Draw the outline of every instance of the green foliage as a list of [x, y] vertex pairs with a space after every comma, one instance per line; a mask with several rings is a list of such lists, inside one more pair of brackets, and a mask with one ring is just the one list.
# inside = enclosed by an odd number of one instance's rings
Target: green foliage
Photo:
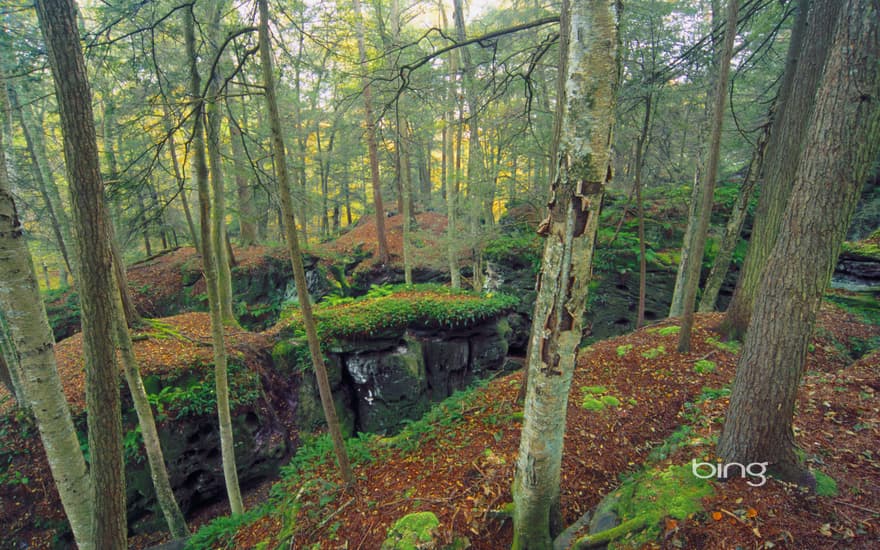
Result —
[[704, 359], [700, 359], [694, 363], [694, 371], [699, 374], [705, 374], [710, 373], [715, 371], [716, 367], [715, 362], [708, 360]]
[[266, 515], [267, 511], [266, 505], [248, 511], [242, 514], [227, 516], [221, 516], [204, 525], [190, 538], [186, 541], [185, 550], [200, 550], [208, 548], [233, 548], [233, 539], [240, 528], [253, 522]]
[[648, 462], [658, 462], [666, 459], [687, 443], [694, 435], [693, 427], [685, 424], [678, 427], [663, 443], [652, 449], [648, 457]]
[[382, 550], [417, 550], [433, 540], [436, 530], [439, 526], [439, 521], [434, 513], [425, 511], [409, 514], [397, 520], [389, 530], [386, 538], [381, 547]]
[[873, 260], [880, 260], [880, 234], [880, 230], [875, 230], [868, 239], [854, 242], [847, 241], [842, 244], [841, 253], [846, 253], [851, 255], [858, 256]]
[[[167, 385], [156, 393], [147, 393], [148, 401], [157, 409], [157, 420], [162, 421], [170, 417], [174, 419], [190, 416], [212, 415], [216, 410], [215, 376], [213, 369], [209, 369], [203, 379], [193, 379], [181, 386]], [[230, 396], [230, 406], [232, 410], [255, 402], [262, 394], [262, 388], [258, 374], [237, 363], [229, 362], [228, 369]]]
[[666, 353], [665, 346], [659, 344], [659, 346], [646, 350], [641, 353], [642, 357], [646, 359], [654, 359]]
[[622, 357], [626, 355], [633, 348], [633, 344], [627, 344], [623, 345], [617, 346], [616, 351], [618, 357]]
[[543, 244], [541, 237], [535, 231], [523, 231], [499, 237], [488, 241], [485, 245], [484, 252], [485, 258], [492, 262], [515, 267], [519, 266], [530, 267], [536, 275], [540, 267]]
[[[450, 328], [465, 327], [502, 314], [515, 306], [519, 299], [503, 294], [481, 294], [451, 289], [437, 285], [415, 285], [392, 287], [373, 287], [366, 296], [342, 303], [330, 304], [320, 303], [313, 309], [317, 331], [323, 343], [335, 339], [350, 339], [369, 338], [384, 331], [397, 330], [413, 326], [425, 328]], [[298, 310], [291, 310], [286, 321], [286, 328], [295, 333], [303, 329], [301, 316]]]
[[603, 394], [608, 391], [606, 387], [601, 385], [597, 386], [585, 386], [581, 387], [582, 392], [590, 394]]
[[713, 400], [721, 398], [730, 396], [731, 392], [730, 387], [719, 388], [715, 388], [703, 387], [699, 396], [697, 397], [696, 402], [698, 403], [709, 400]]
[[123, 443], [124, 459], [126, 464], [136, 464], [140, 463], [145, 459], [144, 455], [140, 452], [143, 442], [140, 425], [136, 425], [134, 429], [127, 431], [123, 438]]
[[815, 470], [812, 472], [816, 481], [816, 493], [818, 496], [831, 497], [837, 496], [839, 493], [837, 482], [831, 477], [819, 470]]

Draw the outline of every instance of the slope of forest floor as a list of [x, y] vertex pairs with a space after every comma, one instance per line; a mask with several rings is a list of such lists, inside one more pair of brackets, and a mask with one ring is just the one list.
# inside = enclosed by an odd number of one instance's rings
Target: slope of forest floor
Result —
[[[379, 548], [394, 521], [411, 512], [432, 511], [440, 518], [437, 541], [447, 545], [466, 536], [471, 548], [490, 549], [510, 547], [511, 525], [501, 512], [509, 501], [521, 425], [521, 408], [514, 402], [523, 376], [516, 372], [442, 404], [428, 419], [392, 439], [374, 439], [353, 448], [359, 461], [354, 488], [343, 489], [324, 445], [318, 460], [292, 467], [271, 492], [273, 496], [267, 513], [237, 529], [232, 525], [215, 524], [203, 530], [216, 547], [251, 548], [262, 542], [291, 544], [295, 547], [348, 548]], [[774, 479], [757, 488], [743, 479], [714, 484], [715, 494], [703, 500], [704, 511], [681, 521], [666, 521], [664, 536], [655, 545], [665, 548], [815, 548], [824, 547], [871, 548], [880, 540], [880, 462], [875, 454], [880, 420], [877, 397], [880, 386], [880, 352], [852, 361], [880, 331], [831, 304], [823, 306], [798, 403], [795, 434], [809, 465], [836, 480], [835, 496], [810, 496]], [[738, 346], [720, 342], [716, 330], [721, 314], [699, 315], [692, 354], [676, 353], [677, 334], [671, 321], [594, 344], [580, 355], [570, 395], [562, 485], [562, 506], [566, 524], [573, 523], [619, 484], [622, 478], [637, 471], [650, 458], [656, 465], [689, 464], [692, 459], [711, 460], [727, 404], [727, 393], [739, 351]], [[619, 404], [598, 411], [589, 406], [590, 397], [608, 398]]]
[[[341, 488], [325, 438], [304, 446], [278, 482], [261, 484], [247, 495], [248, 508], [262, 510], [245, 519], [210, 524], [203, 529], [214, 547], [251, 548], [264, 541], [294, 543], [294, 547], [379, 548], [394, 520], [416, 511], [433, 511], [441, 521], [436, 538], [445, 545], [466, 536], [472, 548], [497, 549], [511, 545], [511, 525], [502, 512], [509, 501], [522, 419], [521, 408], [515, 401], [523, 376], [519, 372], [492, 381], [438, 405], [424, 420], [412, 423], [401, 435], [389, 438], [370, 437], [351, 441], [358, 483], [352, 488]], [[880, 459], [875, 455], [880, 421], [880, 352], [867, 353], [880, 334], [879, 326], [865, 323], [836, 305], [824, 304], [809, 355], [795, 422], [797, 442], [805, 451], [808, 464], [836, 480], [837, 496], [816, 497], [774, 480], [755, 488], [740, 480], [714, 484], [716, 494], [703, 500], [704, 510], [683, 521], [667, 521], [660, 548], [874, 547], [880, 540]], [[562, 484], [562, 506], [566, 525], [574, 522], [644, 464], [689, 464], [692, 459], [710, 461], [727, 405], [726, 388], [731, 383], [739, 350], [736, 345], [722, 342], [716, 330], [721, 314], [698, 315], [692, 354], [677, 353], [675, 319], [592, 345], [581, 353], [571, 389]], [[49, 547], [53, 523], [63, 520], [38, 439], [6, 422], [3, 435], [26, 447], [28, 457], [17, 475], [25, 478], [3, 480], [4, 517], [33, 525], [32, 548]], [[146, 372], [197, 359], [186, 354], [209, 354], [208, 323], [205, 314], [188, 314], [166, 319], [151, 330], [173, 330], [174, 337], [136, 342]], [[76, 336], [58, 345], [59, 364], [65, 380], [75, 382], [81, 369]], [[233, 345], [253, 349], [266, 345], [259, 335], [229, 329]], [[195, 529], [229, 512], [218, 503], [189, 520]], [[132, 547], [141, 548], [163, 541], [164, 533], [133, 537]], [[76, 406], [82, 386], [73, 383], [68, 396]], [[596, 411], [595, 400], [608, 404]]]

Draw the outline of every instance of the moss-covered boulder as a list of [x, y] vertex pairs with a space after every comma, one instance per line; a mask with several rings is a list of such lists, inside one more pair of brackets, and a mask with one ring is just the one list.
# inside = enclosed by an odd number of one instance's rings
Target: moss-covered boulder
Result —
[[389, 530], [386, 538], [382, 545], [380, 550], [427, 550], [439, 547], [436, 538], [439, 521], [434, 513], [427, 511], [409, 514], [397, 520]]

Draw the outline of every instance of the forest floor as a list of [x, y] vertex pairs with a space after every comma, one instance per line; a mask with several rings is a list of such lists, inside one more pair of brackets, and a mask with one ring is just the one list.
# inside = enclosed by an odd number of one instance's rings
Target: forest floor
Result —
[[[444, 545], [466, 536], [472, 549], [498, 549], [511, 547], [511, 521], [498, 513], [509, 501], [521, 425], [515, 399], [521, 383], [521, 372], [494, 380], [451, 404], [447, 403], [429, 427], [416, 434], [419, 444], [390, 450], [356, 467], [356, 485], [345, 490], [333, 468], [326, 462], [301, 483], [283, 481], [275, 491], [289, 495], [284, 506], [240, 530], [228, 547], [251, 548], [263, 541], [301, 547], [378, 549], [394, 521], [411, 512], [432, 511], [440, 518], [437, 539]], [[819, 497], [772, 479], [758, 488], [744, 479], [713, 483], [714, 495], [703, 499], [703, 511], [682, 521], [666, 520], [658, 548], [876, 548], [880, 542], [880, 457], [876, 456], [880, 416], [880, 351], [854, 361], [848, 354], [879, 334], [880, 327], [865, 324], [836, 306], [825, 304], [821, 313], [799, 398], [795, 426], [797, 442], [804, 451], [809, 465], [837, 481], [837, 495]], [[727, 404], [726, 390], [734, 374], [739, 348], [719, 341], [716, 330], [721, 314], [699, 315], [691, 354], [676, 353], [677, 336], [669, 321], [592, 345], [581, 353], [572, 385], [562, 472], [562, 508], [566, 525], [573, 523], [648, 460], [656, 467], [689, 463], [694, 459], [711, 462]], [[586, 410], [585, 397], [614, 395], [621, 405], [600, 411]], [[695, 364], [701, 360], [715, 363], [713, 372], [695, 373]], [[255, 501], [266, 499], [268, 487], [261, 487]], [[687, 435], [671, 446], [676, 433]], [[657, 458], [656, 448], [667, 450]]]
[[[250, 508], [266, 502], [271, 494], [287, 496], [272, 513], [240, 529], [227, 547], [251, 548], [261, 541], [290, 541], [291, 547], [379, 548], [394, 520], [416, 511], [433, 511], [441, 521], [436, 538], [445, 545], [466, 536], [472, 549], [508, 549], [512, 538], [511, 522], [498, 512], [512, 500], [510, 494], [521, 426], [521, 407], [515, 403], [523, 374], [517, 373], [494, 380], [443, 405], [407, 446], [394, 438], [379, 439], [371, 460], [363, 460], [355, 467], [356, 485], [345, 489], [328, 462], [316, 467], [301, 484], [291, 479], [251, 489], [246, 499]], [[809, 464], [837, 481], [837, 495], [818, 497], [772, 479], [760, 487], [750, 486], [744, 478], [713, 484], [715, 494], [702, 500], [704, 510], [682, 521], [665, 521], [663, 537], [655, 545], [662, 548], [874, 548], [880, 546], [880, 464], [877, 447], [880, 424], [880, 351], [853, 361], [852, 355], [862, 355], [866, 343], [880, 335], [880, 327], [865, 323], [835, 305], [825, 303], [820, 316], [800, 392], [795, 422], [796, 438]], [[694, 460], [710, 462], [727, 406], [726, 388], [731, 383], [738, 354], [737, 346], [721, 342], [716, 330], [721, 314], [698, 315], [692, 353], [680, 354], [676, 350], [677, 336], [670, 320], [592, 345], [581, 352], [571, 389], [562, 477], [562, 509], [566, 525], [572, 524], [648, 461], [657, 466], [689, 463]], [[0, 521], [9, 529], [32, 523], [31, 548], [48, 548], [52, 524], [62, 518], [37, 437], [18, 433], [11, 422], [2, 425], [6, 438], [28, 448], [28, 460], [16, 466], [27, 482], [5, 480]], [[188, 314], [163, 320], [197, 345], [185, 348], [209, 352], [204, 314]], [[172, 361], [185, 350], [170, 347], [180, 338], [157, 341], [165, 348], [148, 351], [146, 342], [138, 342], [146, 370]], [[59, 361], [69, 380], [81, 371], [75, 337], [58, 344]], [[221, 503], [190, 519], [193, 528], [229, 512]], [[585, 409], [587, 398], [613, 396], [620, 405], [598, 411]], [[243, 346], [261, 346], [257, 336], [232, 330], [229, 335]], [[141, 548], [163, 541], [163, 533], [132, 538], [132, 547]], [[699, 361], [714, 363], [714, 370], [694, 369]], [[656, 448], [668, 450], [658, 460]], [[76, 404], [79, 391], [68, 396]]]

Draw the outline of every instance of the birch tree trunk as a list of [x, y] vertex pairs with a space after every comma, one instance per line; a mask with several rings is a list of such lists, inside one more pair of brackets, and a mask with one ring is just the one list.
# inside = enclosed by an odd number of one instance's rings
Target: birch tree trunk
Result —
[[113, 322], [111, 301], [119, 294], [112, 284], [113, 268], [108, 240], [110, 222], [105, 205], [90, 91], [75, 18], [76, 7], [72, 0], [41, 0], [36, 3], [39, 22], [48, 51], [60, 113], [73, 216], [76, 230], [75, 238], [80, 271], [78, 277], [82, 315], [82, 329], [86, 371], [86, 402], [88, 414], [88, 436], [91, 461], [90, 470], [94, 503], [94, 544], [102, 550], [123, 549], [127, 546], [126, 509], [119, 376], [113, 339]]
[[193, 103], [193, 118], [194, 124], [192, 141], [194, 172], [198, 187], [200, 223], [200, 236], [203, 267], [207, 289], [211, 323], [212, 342], [219, 429], [221, 442], [222, 463], [226, 488], [232, 514], [243, 514], [244, 508], [237, 474], [229, 400], [227, 358], [217, 276], [217, 257], [211, 233], [210, 203], [207, 162], [204, 139], [203, 112], [204, 102], [200, 96], [201, 88], [196, 56], [193, 5], [183, 11], [185, 40], [190, 72], [190, 92]]
[[539, 229], [546, 239], [530, 338], [524, 419], [513, 490], [515, 507], [513, 549], [550, 549], [553, 536], [562, 528], [559, 506], [560, 474], [569, 390], [579, 345], [592, 267], [593, 247], [604, 188], [610, 178], [610, 153], [617, 82], [619, 78], [616, 4], [615, 0], [596, 0], [571, 4], [566, 0], [562, 9], [556, 135], [559, 142], [556, 174], [550, 188], [549, 215]]
[[738, 365], [724, 428], [718, 444], [718, 453], [726, 462], [767, 462], [784, 479], [812, 486], [814, 479], [797, 457], [792, 425], [797, 394], [815, 319], [863, 184], [880, 152], [880, 41], [880, 14], [875, 0], [847, 0], [841, 8], [824, 73], [815, 97], [815, 102], [788, 205], [779, 226], [779, 236], [771, 252], [756, 297], [752, 319]]
[[268, 28], [268, 13], [267, 0], [258, 0], [260, 22], [259, 27], [259, 43], [261, 67], [272, 138], [272, 146], [278, 182], [279, 197], [282, 207], [283, 223], [288, 251], [291, 260], [299, 302], [307, 337], [310, 354], [315, 370], [322, 405], [342, 477], [346, 484], [353, 483], [353, 475], [344, 443], [333, 399], [332, 392], [312, 314], [311, 306], [294, 217], [290, 189], [290, 178], [285, 153], [285, 146], [281, 130], [281, 123], [276, 97]]
[[31, 256], [26, 243], [9, 184], [3, 142], [0, 134], [0, 307], [5, 317], [15, 354], [7, 365], [12, 371], [10, 377], [19, 381], [22, 404], [33, 412], [51, 471], [76, 542], [80, 549], [95, 549], [95, 543], [91, 526], [92, 510], [90, 503], [91, 490], [88, 472], [56, 366], [52, 333], [47, 320]]

